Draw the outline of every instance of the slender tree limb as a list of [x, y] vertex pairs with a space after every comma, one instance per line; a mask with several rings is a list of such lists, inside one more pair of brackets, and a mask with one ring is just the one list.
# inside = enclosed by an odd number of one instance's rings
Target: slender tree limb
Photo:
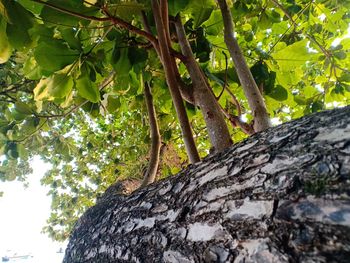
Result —
[[269, 0], [272, 2], [280, 9], [282, 10], [282, 11], [286, 16], [292, 23], [295, 28], [297, 27], [297, 24], [292, 17], [282, 5], [276, 0]]
[[252, 112], [252, 114], [254, 117], [254, 130], [257, 132], [264, 130], [270, 127], [271, 125], [269, 117], [264, 100], [255, 82], [248, 66], [240, 48], [236, 39], [234, 36], [234, 28], [232, 16], [230, 10], [227, 5], [226, 0], [217, 0], [220, 7], [223, 19], [224, 25], [224, 36], [225, 42], [229, 50], [231, 56], [234, 62], [237, 73]]
[[[233, 101], [237, 108], [238, 113], [238, 117], [241, 117], [242, 112], [241, 107], [241, 106], [238, 100], [231, 90], [229, 89], [227, 81], [228, 62], [228, 60], [227, 56], [225, 52], [221, 52], [224, 54], [225, 58], [225, 77], [222, 91], [220, 95], [219, 94], [218, 99], [220, 98], [224, 90], [228, 91], [227, 92], [231, 97]], [[259, 90], [261, 91], [260, 88]]]
[[224, 87], [227, 93], [229, 94], [237, 108], [237, 112], [239, 117], [242, 115], [242, 111], [241, 106], [237, 98], [231, 90], [226, 86]]
[[165, 31], [168, 44], [169, 49], [172, 50], [171, 45], [171, 40], [169, 24], [168, 4], [168, 0], [159, 0], [160, 2], [160, 11], [162, 18], [163, 23]]
[[188, 60], [185, 65], [193, 83], [193, 95], [195, 102], [200, 108], [205, 121], [210, 140], [215, 152], [219, 152], [231, 146], [232, 144], [232, 140], [222, 112], [220, 111], [220, 107], [203, 72], [196, 61], [187, 38], [180, 16], [177, 15], [175, 25], [179, 43], [183, 54]]
[[[178, 85], [182, 98], [186, 101], [192, 104], [195, 104], [193, 96], [193, 87], [186, 84], [182, 80], [176, 65], [174, 58], [172, 58], [172, 64], [174, 64], [173, 68], [177, 68], [175, 72]], [[151, 29], [148, 22], [147, 17], [144, 11], [142, 11], [141, 14], [142, 23], [145, 30], [149, 33], [151, 33]], [[175, 57], [179, 58], [182, 62], [187, 61], [188, 61], [186, 57], [181, 53], [174, 50], [171, 50], [171, 52]], [[159, 58], [161, 59], [161, 53], [159, 49], [160, 48], [155, 48]]]
[[159, 164], [161, 144], [160, 134], [157, 120], [156, 113], [150, 88], [149, 84], [146, 82], [144, 85], [144, 92], [146, 105], [149, 119], [150, 131], [151, 142], [150, 157], [147, 169], [145, 173], [144, 178], [141, 184], [141, 188], [154, 182], [157, 172]]
[[194, 140], [191, 128], [185, 108], [182, 99], [179, 89], [175, 73], [176, 68], [174, 68], [174, 64], [172, 60], [165, 29], [163, 24], [161, 12], [159, 4], [157, 0], [152, 0], [152, 8], [156, 26], [158, 35], [159, 43], [160, 56], [162, 61], [166, 76], [166, 78], [173, 101], [179, 120], [184, 140], [187, 153], [191, 163], [199, 162], [200, 159]]

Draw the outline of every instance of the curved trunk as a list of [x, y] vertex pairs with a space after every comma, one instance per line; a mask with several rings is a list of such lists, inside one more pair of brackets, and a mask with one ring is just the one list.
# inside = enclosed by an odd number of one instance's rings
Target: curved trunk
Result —
[[149, 85], [146, 81], [144, 87], [144, 92], [147, 110], [149, 119], [150, 129], [151, 145], [150, 154], [150, 158], [148, 166], [142, 182], [141, 187], [147, 186], [149, 184], [153, 183], [155, 179], [159, 163], [160, 152], [161, 146], [161, 142], [158, 124], [152, 96]]
[[350, 107], [317, 113], [252, 136], [246, 140], [219, 154], [209, 157], [174, 176], [139, 190], [128, 196], [110, 194], [114, 197], [100, 202], [85, 213], [76, 225], [67, 248], [64, 263], [129, 262], [308, 262], [348, 262], [350, 253]]
[[183, 55], [185, 55], [187, 59], [185, 65], [193, 83], [193, 96], [195, 105], [199, 106], [205, 121], [211, 144], [214, 149], [214, 152], [220, 152], [232, 145], [232, 140], [230, 134], [219, 105], [214, 95], [204, 74], [196, 61], [187, 38], [179, 15], [177, 15], [175, 24], [179, 42]]
[[269, 115], [267, 111], [265, 103], [261, 93], [258, 88], [256, 83], [252, 75], [244, 57], [236, 39], [234, 36], [234, 28], [232, 16], [230, 11], [227, 5], [226, 0], [217, 0], [220, 7], [223, 19], [224, 25], [224, 37], [226, 45], [232, 58], [240, 81], [252, 112], [254, 119], [254, 128], [255, 132], [263, 131], [271, 126]]

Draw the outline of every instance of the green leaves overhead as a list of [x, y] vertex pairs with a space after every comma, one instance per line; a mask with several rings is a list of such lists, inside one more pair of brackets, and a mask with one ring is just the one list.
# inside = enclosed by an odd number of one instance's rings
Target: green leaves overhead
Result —
[[78, 52], [70, 49], [65, 42], [58, 40], [53, 40], [49, 42], [40, 42], [36, 48], [34, 52], [34, 56], [37, 62], [42, 69], [49, 72], [54, 72], [59, 70], [70, 64], [71, 64], [77, 60], [79, 56]]

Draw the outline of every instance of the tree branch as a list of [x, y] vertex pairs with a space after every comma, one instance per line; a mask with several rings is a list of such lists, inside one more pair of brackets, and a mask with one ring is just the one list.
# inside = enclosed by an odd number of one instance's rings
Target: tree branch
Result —
[[215, 152], [220, 152], [232, 145], [232, 140], [222, 112], [220, 111], [220, 107], [210, 86], [207, 79], [195, 58], [185, 32], [180, 16], [178, 14], [175, 20], [175, 25], [178, 39], [182, 52], [187, 59], [187, 63], [185, 65], [193, 83], [193, 95], [195, 104], [199, 106], [205, 121], [211, 143]]
[[154, 182], [159, 164], [160, 151], [161, 147], [161, 142], [158, 124], [157, 120], [156, 113], [150, 88], [148, 83], [145, 81], [144, 88], [144, 92], [146, 105], [149, 119], [150, 131], [151, 142], [150, 157], [149, 163], [143, 180], [140, 187], [143, 187]]
[[264, 100], [259, 90], [240, 48], [240, 47], [234, 35], [234, 28], [232, 16], [231, 12], [225, 0], [217, 0], [220, 7], [223, 19], [224, 25], [224, 39], [231, 56], [234, 62], [238, 77], [242, 86], [253, 116], [254, 116], [254, 128], [256, 132], [264, 130], [270, 127], [271, 125], [269, 117]]
[[31, 1], [42, 4], [60, 12], [71, 15], [72, 16], [86, 20], [95, 21], [105, 22], [106, 21], [111, 21], [111, 19], [107, 17], [102, 17], [104, 18], [93, 16], [89, 16], [81, 14], [77, 12], [72, 11], [56, 5], [40, 0], [31, 0]]
[[174, 63], [170, 51], [167, 38], [166, 33], [162, 19], [162, 16], [159, 4], [157, 0], [152, 0], [152, 9], [154, 17], [158, 35], [159, 41], [159, 48], [161, 61], [162, 61], [166, 76], [166, 78], [173, 101], [179, 120], [187, 153], [191, 163], [194, 163], [200, 161], [200, 158], [196, 147], [191, 128], [179, 89], [177, 80], [175, 72], [178, 69], [174, 67]]

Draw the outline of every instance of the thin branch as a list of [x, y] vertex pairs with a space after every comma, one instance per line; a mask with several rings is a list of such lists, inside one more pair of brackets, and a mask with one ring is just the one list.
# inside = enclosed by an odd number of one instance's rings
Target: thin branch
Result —
[[[284, 33], [279, 37], [277, 41], [273, 44], [268, 53], [268, 55], [270, 55], [277, 44], [280, 42], [290, 29], [292, 27], [288, 27]], [[304, 12], [312, 3], [314, 1], [310, 1], [302, 10], [301, 9], [297, 15], [297, 19], [299, 19], [299, 18]], [[292, 21], [290, 21], [294, 24], [292, 25], [296, 25], [296, 24], [292, 18]], [[289, 16], [286, 15], [289, 19], [290, 15]], [[281, 10], [283, 11], [282, 8]]]
[[281, 10], [290, 21], [291, 21], [295, 28], [298, 26], [296, 22], [294, 21], [292, 17], [284, 7], [276, 0], [269, 0], [272, 2], [280, 9], [281, 9]]
[[232, 114], [231, 114], [220, 105], [221, 110], [225, 117], [229, 120], [233, 127], [237, 127], [237, 126], [241, 128], [243, 132], [247, 134], [247, 135], [251, 135], [255, 133], [254, 130], [253, 126], [242, 121], [239, 117]]
[[235, 66], [236, 71], [245, 95], [254, 117], [254, 128], [257, 132], [265, 130], [271, 126], [270, 119], [269, 115], [267, 111], [265, 101], [260, 92], [244, 57], [241, 49], [239, 45], [237, 40], [234, 35], [234, 26], [231, 11], [227, 4], [226, 0], [217, 0], [220, 7], [221, 13], [223, 18], [224, 28], [224, 38], [225, 42]]
[[224, 81], [223, 88], [221, 92], [216, 98], [218, 101], [222, 95], [224, 91], [227, 86], [227, 81], [228, 65], [228, 59], [226, 53], [222, 51], [223, 55], [224, 53], [225, 59], [225, 70]]

